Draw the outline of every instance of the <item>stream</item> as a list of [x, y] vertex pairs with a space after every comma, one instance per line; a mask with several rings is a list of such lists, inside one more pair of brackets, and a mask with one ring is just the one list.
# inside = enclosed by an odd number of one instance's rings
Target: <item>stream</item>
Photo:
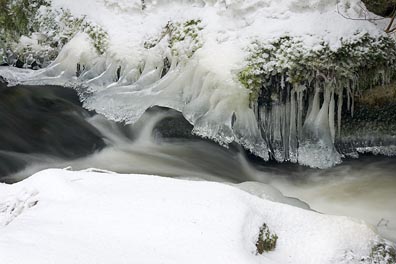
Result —
[[124, 125], [107, 120], [103, 116], [84, 110], [71, 90], [51, 87], [42, 88], [21, 87], [13, 88], [0, 86], [2, 104], [0, 108], [1, 122], [0, 171], [0, 181], [10, 183], [20, 181], [41, 170], [48, 168], [67, 168], [71, 170], [79, 170], [93, 168], [123, 173], [137, 173], [195, 180], [202, 180], [232, 183], [257, 182], [271, 185], [281, 191], [285, 196], [296, 198], [308, 204], [312, 210], [328, 214], [349, 216], [366, 221], [378, 229], [379, 233], [388, 239], [396, 242], [396, 158], [368, 155], [353, 159], [345, 159], [342, 164], [329, 169], [321, 170], [288, 163], [264, 162], [247, 153], [240, 146], [233, 144], [226, 149], [210, 141], [191, 135], [192, 126], [176, 111], [164, 108], [155, 107], [147, 111], [139, 121], [133, 125]]

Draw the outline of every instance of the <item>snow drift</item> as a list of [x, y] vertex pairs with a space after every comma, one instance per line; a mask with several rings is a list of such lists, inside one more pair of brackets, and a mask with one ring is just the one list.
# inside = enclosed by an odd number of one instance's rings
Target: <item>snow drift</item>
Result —
[[[234, 187], [218, 183], [186, 181], [152, 176], [115, 174], [103, 171], [74, 172], [62, 170], [46, 170], [14, 185], [0, 185], [1, 196], [0, 211], [0, 259], [7, 264], [44, 263], [131, 263], [239, 263], [291, 263], [295, 264], [358, 263], [372, 255], [372, 247], [379, 245], [391, 247], [364, 223], [345, 217], [329, 216], [256, 197]], [[260, 228], [264, 223], [279, 237], [274, 251], [257, 255], [255, 246]]]

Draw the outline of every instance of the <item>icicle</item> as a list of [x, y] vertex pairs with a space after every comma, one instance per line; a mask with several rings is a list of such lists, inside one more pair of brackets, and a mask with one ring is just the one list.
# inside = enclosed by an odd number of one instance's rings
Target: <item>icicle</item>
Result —
[[354, 103], [355, 105], [354, 93], [355, 92], [351, 91], [351, 115], [353, 118], [354, 114]]
[[269, 144], [271, 145], [273, 154], [275, 159], [280, 162], [283, 162], [285, 158], [284, 157], [284, 139], [283, 134], [284, 112], [284, 105], [281, 105], [277, 103], [273, 104], [271, 112], [272, 112], [272, 118], [270, 123], [271, 131], [270, 141]]
[[296, 98], [298, 87], [299, 86], [295, 85], [291, 92], [290, 99], [290, 126], [289, 143], [290, 147], [289, 148], [289, 157], [290, 161], [295, 162], [297, 162], [297, 156], [296, 158], [297, 148], [297, 117], [296, 113], [297, 111]]
[[79, 77], [81, 74], [81, 67], [80, 63], [77, 63], [76, 72], [76, 77]]
[[110, 63], [103, 72], [91, 79], [86, 82], [88, 84], [92, 84], [96, 81], [102, 85], [103, 87], [104, 85], [104, 83], [110, 81], [107, 79], [101, 77], [107, 77], [107, 75], [111, 74], [115, 71], [112, 70], [114, 64]]
[[[313, 99], [315, 94], [315, 90], [311, 91], [313, 92], [309, 91], [307, 92], [308, 102], [308, 109], [307, 109], [305, 118], [309, 117], [308, 116], [311, 112], [313, 104]], [[306, 118], [304, 121], [304, 126], [305, 124]]]
[[335, 119], [334, 121], [335, 110], [334, 89], [333, 87], [333, 91], [331, 93], [331, 98], [329, 106], [329, 122], [330, 132], [333, 144], [335, 141]]
[[282, 116], [280, 112], [282, 107], [281, 105], [274, 105], [272, 110], [273, 112], [273, 116], [272, 125], [273, 129], [272, 140], [278, 141], [278, 140], [280, 141], [282, 137], [281, 134], [281, 128]]
[[297, 90], [297, 96], [298, 112], [297, 121], [297, 126], [298, 138], [300, 139], [302, 135], [302, 116], [304, 108], [303, 102], [303, 98], [304, 92], [306, 89], [307, 88], [303, 85], [300, 85]]
[[140, 76], [140, 73], [138, 69], [134, 68], [128, 70], [124, 70], [124, 74], [122, 75], [121, 76], [119, 82], [118, 80], [119, 85], [126, 86], [126, 85], [130, 85], [136, 82]]
[[325, 135], [329, 133], [329, 118], [328, 120], [329, 114], [329, 108], [331, 93], [329, 87], [325, 87], [324, 90], [324, 100], [321, 108], [316, 118], [315, 123], [316, 134], [317, 138], [324, 140], [328, 139], [327, 137], [331, 134], [327, 135]]
[[338, 95], [337, 108], [338, 106], [337, 113], [337, 119], [338, 137], [342, 136], [341, 135], [341, 123], [342, 115], [343, 97], [343, 91], [342, 87], [339, 91]]
[[317, 82], [316, 81], [315, 93], [311, 103], [311, 108], [308, 114], [304, 123], [304, 128], [308, 129], [311, 125], [312, 126], [319, 112], [320, 108], [320, 89]]
[[267, 142], [269, 142], [268, 139], [268, 132], [269, 128], [268, 123], [268, 114], [265, 107], [259, 107], [259, 116], [260, 114], [259, 128], [261, 133], [261, 137]]
[[120, 65], [117, 69], [116, 73], [117, 79], [116, 77], [116, 81], [117, 83], [120, 79], [121, 75], [121, 71], [122, 67]]
[[347, 109], [349, 112], [350, 108], [350, 88], [348, 85], [346, 89], [347, 99]]
[[290, 130], [291, 114], [290, 116], [291, 110], [291, 106], [290, 97], [291, 99], [290, 91], [291, 93], [290, 89], [287, 89], [287, 99], [286, 103], [284, 107], [284, 113], [282, 116], [284, 117], [283, 136], [284, 148], [284, 152], [285, 160], [289, 160], [290, 156], [289, 154], [290, 152]]

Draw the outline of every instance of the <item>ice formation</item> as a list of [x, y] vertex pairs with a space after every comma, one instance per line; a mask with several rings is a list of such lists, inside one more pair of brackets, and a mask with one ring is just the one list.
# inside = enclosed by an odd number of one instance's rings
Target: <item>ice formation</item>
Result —
[[[237, 142], [256, 155], [266, 160], [273, 158], [279, 161], [290, 161], [321, 168], [332, 166], [340, 162], [341, 156], [334, 147], [334, 141], [341, 128], [341, 113], [345, 104], [353, 113], [353, 93], [360, 86], [359, 78], [366, 75], [362, 68], [375, 73], [366, 83], [388, 82], [393, 61], [381, 60], [386, 57], [391, 60], [396, 58], [395, 54], [384, 54], [395, 50], [393, 41], [384, 35], [381, 28], [386, 21], [350, 20], [344, 16], [362, 18], [362, 4], [357, 0], [330, 1], [324, 0], [279, 0], [242, 0], [140, 1], [91, 0], [82, 2], [53, 0], [52, 7], [56, 9], [66, 9], [76, 17], [83, 16], [102, 28], [107, 34], [106, 50], [101, 55], [88, 33], [78, 32], [71, 41], [64, 46], [57, 58], [47, 68], [33, 73], [21, 74], [10, 74], [8, 69], [2, 70], [0, 74], [4, 76], [16, 76], [17, 81], [30, 83], [72, 85], [78, 90], [86, 108], [94, 110], [113, 120], [128, 123], [135, 123], [147, 109], [153, 106], [169, 107], [180, 111], [194, 127], [193, 133], [211, 139], [225, 146], [232, 142]], [[341, 54], [351, 55], [353, 63], [360, 66], [349, 71], [349, 64], [338, 58], [330, 59]], [[257, 53], [254, 48], [255, 43], [269, 52]], [[365, 39], [373, 42], [373, 47], [366, 45]], [[379, 47], [378, 54], [370, 54]], [[273, 45], [280, 41], [280, 46]]]

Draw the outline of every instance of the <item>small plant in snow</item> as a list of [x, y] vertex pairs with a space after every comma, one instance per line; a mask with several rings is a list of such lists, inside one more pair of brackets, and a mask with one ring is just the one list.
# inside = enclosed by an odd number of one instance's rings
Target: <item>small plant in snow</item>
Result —
[[38, 25], [39, 31], [52, 40], [51, 46], [62, 48], [76, 33], [81, 31], [87, 33], [90, 37], [98, 53], [104, 53], [108, 44], [108, 38], [107, 34], [103, 29], [89, 21], [84, 17], [74, 17], [69, 10], [61, 9], [57, 10], [50, 7], [42, 7], [39, 11], [35, 19]]
[[29, 34], [33, 30], [37, 29], [32, 21], [32, 19], [35, 15], [40, 7], [50, 5], [49, 0], [0, 0], [0, 40], [4, 41], [8, 39], [18, 40], [21, 34]]
[[62, 47], [78, 32], [82, 31], [87, 33], [91, 38], [94, 46], [99, 54], [105, 53], [108, 43], [107, 33], [103, 29], [89, 21], [84, 17], [74, 17], [68, 10], [51, 8], [51, 0], [4, 0], [0, 2], [0, 41], [0, 59], [5, 63], [14, 65], [17, 60], [21, 61], [27, 66], [34, 64], [45, 66], [55, 59]]
[[94, 46], [99, 54], [103, 54], [106, 50], [108, 45], [108, 36], [106, 32], [100, 27], [96, 25], [94, 25], [88, 22], [84, 22], [82, 26], [83, 31], [87, 33], [90, 37], [92, 40]]
[[260, 229], [258, 239], [256, 243], [256, 246], [257, 254], [262, 254], [265, 252], [273, 251], [276, 247], [276, 245], [278, 237], [276, 234], [271, 233], [267, 225], [264, 223], [262, 227]]
[[149, 49], [154, 47], [166, 38], [167, 42], [167, 45], [170, 50], [172, 55], [176, 57], [183, 58], [189, 58], [203, 45], [201, 36], [199, 32], [203, 29], [200, 19], [195, 19], [191, 20], [188, 20], [184, 22], [170, 22], [164, 27], [160, 37], [151, 39], [144, 43], [145, 48]]
[[369, 257], [365, 258], [362, 259], [361, 263], [364, 264], [395, 264], [396, 262], [396, 249], [393, 247], [385, 243], [379, 243], [373, 246]]

